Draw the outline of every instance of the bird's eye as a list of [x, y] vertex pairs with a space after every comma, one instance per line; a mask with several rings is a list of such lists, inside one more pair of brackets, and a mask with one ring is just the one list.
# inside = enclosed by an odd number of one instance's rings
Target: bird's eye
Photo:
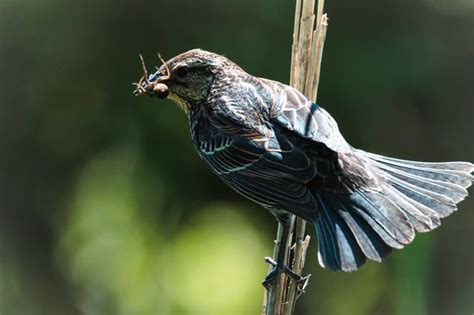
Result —
[[182, 67], [177, 68], [175, 72], [177, 76], [182, 77], [186, 76], [189, 72], [189, 68], [185, 66], [180, 66]]

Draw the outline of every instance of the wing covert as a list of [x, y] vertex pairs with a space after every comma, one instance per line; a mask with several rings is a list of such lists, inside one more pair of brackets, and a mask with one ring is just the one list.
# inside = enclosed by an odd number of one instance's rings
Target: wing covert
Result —
[[318, 105], [312, 102], [296, 89], [278, 82], [262, 79], [272, 87], [275, 96], [273, 100], [274, 104], [273, 122], [289, 130], [294, 132], [300, 136], [314, 141], [322, 143], [332, 150], [339, 153], [346, 153], [351, 151], [351, 147], [345, 140], [339, 130], [337, 123], [328, 112]]

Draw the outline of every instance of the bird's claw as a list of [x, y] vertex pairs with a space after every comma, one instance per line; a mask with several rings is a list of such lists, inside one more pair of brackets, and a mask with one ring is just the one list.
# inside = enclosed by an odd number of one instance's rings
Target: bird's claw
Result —
[[282, 264], [279, 264], [274, 260], [270, 257], [265, 257], [265, 261], [273, 266], [272, 270], [270, 272], [262, 282], [262, 284], [268, 291], [276, 280], [281, 273], [285, 273], [291, 279], [296, 283], [299, 291], [303, 292], [307, 285], [311, 275], [303, 276], [298, 274], [292, 270], [287, 266]]
[[270, 289], [272, 285], [276, 280], [280, 273], [282, 272], [281, 267], [278, 267], [277, 263], [270, 257], [265, 257], [265, 261], [273, 266], [273, 268], [262, 282], [262, 285], [268, 290]]

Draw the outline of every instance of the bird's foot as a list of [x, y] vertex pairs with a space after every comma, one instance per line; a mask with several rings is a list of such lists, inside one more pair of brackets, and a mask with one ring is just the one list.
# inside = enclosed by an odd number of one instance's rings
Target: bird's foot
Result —
[[268, 290], [269, 290], [280, 274], [284, 273], [297, 284], [299, 291], [303, 291], [307, 285], [311, 275], [303, 276], [298, 274], [292, 270], [287, 266], [283, 264], [279, 264], [274, 260], [270, 257], [265, 257], [265, 261], [273, 266], [272, 270], [270, 272], [262, 282], [262, 285]]

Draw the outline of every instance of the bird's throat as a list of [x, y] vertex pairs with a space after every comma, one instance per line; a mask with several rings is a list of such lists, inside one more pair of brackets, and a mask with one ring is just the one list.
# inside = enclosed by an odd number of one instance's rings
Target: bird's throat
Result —
[[171, 94], [167, 97], [171, 100], [187, 114], [189, 114], [190, 111], [192, 107], [190, 103], [186, 100], [180, 97], [174, 93], [169, 93]]

